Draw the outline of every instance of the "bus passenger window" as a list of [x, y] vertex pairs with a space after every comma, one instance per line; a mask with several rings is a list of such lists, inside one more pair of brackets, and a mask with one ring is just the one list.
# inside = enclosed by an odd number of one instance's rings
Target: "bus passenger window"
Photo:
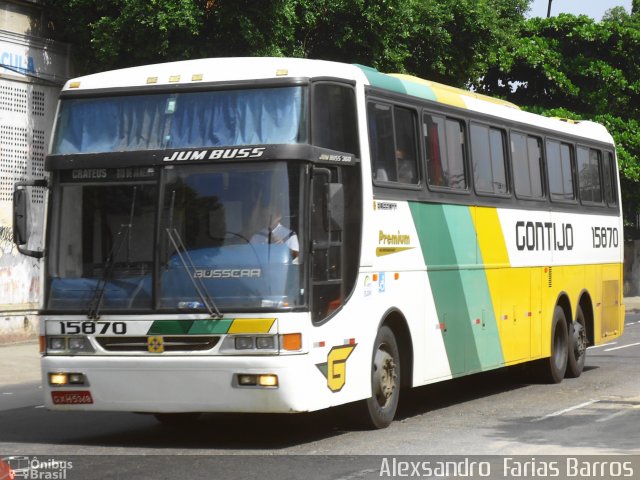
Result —
[[601, 151], [584, 147], [577, 146], [577, 159], [578, 175], [580, 191], [580, 197], [582, 201], [597, 203], [602, 203], [602, 191], [600, 181]]
[[443, 187], [466, 190], [467, 184], [465, 169], [465, 139], [463, 123], [457, 120], [447, 119], [426, 113], [423, 117], [423, 133], [425, 140], [427, 163], [427, 176], [429, 185], [437, 187]]
[[415, 125], [413, 112], [407, 109], [399, 108], [394, 108], [396, 142], [396, 152], [397, 178], [399, 182], [403, 183], [414, 184], [418, 183], [418, 172], [416, 146]]
[[504, 194], [508, 193], [508, 187], [506, 178], [504, 140], [505, 135], [503, 131], [499, 129], [476, 124], [471, 124], [471, 143], [475, 183], [476, 191], [480, 193], [499, 194]]
[[572, 154], [573, 148], [571, 145], [552, 140], [546, 140], [547, 165], [550, 194], [552, 200], [575, 200], [572, 162]]
[[371, 152], [372, 170], [374, 180], [386, 182], [386, 181], [396, 181], [395, 168], [395, 153], [393, 131], [393, 125], [392, 110], [391, 106], [372, 103], [368, 105], [369, 125], [369, 135]]
[[368, 107], [369, 125], [369, 135], [371, 150], [372, 170], [374, 181], [379, 182], [396, 182], [406, 184], [415, 184], [419, 182], [415, 116], [412, 110], [388, 105], [370, 103]]
[[542, 177], [542, 142], [540, 138], [530, 136], [512, 131], [511, 136], [511, 146], [515, 192], [518, 197], [533, 198], [543, 198]]

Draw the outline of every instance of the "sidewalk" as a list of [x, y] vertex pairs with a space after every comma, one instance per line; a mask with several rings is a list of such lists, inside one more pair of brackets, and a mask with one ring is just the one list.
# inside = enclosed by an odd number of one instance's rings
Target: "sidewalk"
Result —
[[[37, 340], [24, 343], [0, 345], [0, 386], [31, 382], [40, 381], [40, 364], [39, 346]], [[627, 313], [631, 313], [640, 312], [640, 297], [626, 297], [624, 300]]]
[[40, 364], [39, 345], [37, 341], [23, 343], [0, 345], [0, 388], [4, 385], [9, 385], [30, 382], [40, 381]]

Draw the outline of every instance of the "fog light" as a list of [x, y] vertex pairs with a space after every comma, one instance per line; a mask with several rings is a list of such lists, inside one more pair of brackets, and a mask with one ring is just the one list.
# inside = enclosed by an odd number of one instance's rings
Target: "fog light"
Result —
[[72, 373], [68, 374], [68, 381], [70, 384], [81, 385], [85, 383], [84, 375], [81, 373]]
[[267, 337], [257, 337], [256, 340], [256, 348], [259, 349], [275, 349], [275, 337], [271, 336]]
[[251, 337], [235, 337], [235, 347], [237, 350], [241, 350], [252, 349], [253, 347], [253, 338]]
[[255, 375], [244, 374], [240, 374], [237, 376], [238, 380], [238, 384], [241, 386], [256, 386], [257, 384], [257, 376]]
[[68, 382], [68, 375], [65, 373], [49, 373], [49, 381], [50, 385], [55, 386], [63, 386], [67, 384]]
[[277, 387], [278, 385], [278, 380], [277, 375], [269, 374], [265, 375], [259, 375], [258, 378], [258, 384], [263, 387]]

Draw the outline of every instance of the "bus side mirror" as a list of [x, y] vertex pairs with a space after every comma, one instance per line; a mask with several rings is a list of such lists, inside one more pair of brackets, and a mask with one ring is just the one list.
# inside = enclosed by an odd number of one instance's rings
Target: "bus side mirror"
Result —
[[13, 241], [20, 253], [36, 258], [42, 258], [45, 251], [31, 250], [25, 247], [29, 244], [29, 227], [30, 223], [29, 210], [30, 202], [27, 187], [48, 187], [46, 179], [32, 181], [21, 182], [15, 183], [13, 195]]

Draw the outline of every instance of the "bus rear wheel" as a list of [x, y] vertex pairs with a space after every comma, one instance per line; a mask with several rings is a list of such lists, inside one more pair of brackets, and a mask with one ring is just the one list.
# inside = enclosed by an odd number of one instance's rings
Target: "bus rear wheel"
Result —
[[542, 380], [548, 383], [560, 383], [564, 377], [567, 369], [569, 344], [567, 323], [564, 311], [560, 306], [556, 306], [554, 312], [551, 331], [551, 356], [540, 361], [539, 368], [539, 372]]
[[360, 403], [361, 417], [361, 423], [367, 428], [386, 428], [393, 420], [397, 409], [400, 392], [400, 356], [395, 336], [389, 327], [383, 326], [379, 330], [375, 341], [372, 362], [371, 380], [372, 396]]
[[566, 377], [572, 378], [576, 378], [580, 376], [584, 368], [588, 343], [585, 318], [581, 307], [578, 305], [576, 313], [576, 320], [569, 325], [569, 330], [568, 337], [569, 342], [568, 353], [568, 361]]

